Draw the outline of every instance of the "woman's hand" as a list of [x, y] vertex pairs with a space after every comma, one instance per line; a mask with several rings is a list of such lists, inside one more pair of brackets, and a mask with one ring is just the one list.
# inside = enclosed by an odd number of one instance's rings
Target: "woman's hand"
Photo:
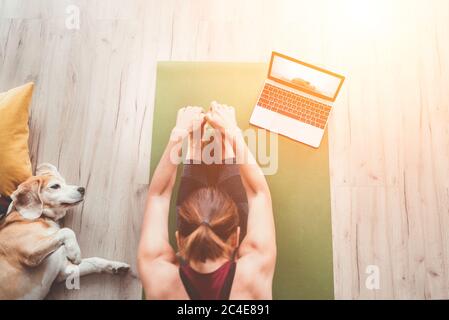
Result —
[[205, 120], [205, 116], [203, 108], [195, 106], [189, 106], [180, 109], [177, 114], [176, 126], [173, 130], [173, 135], [177, 137], [187, 137], [191, 133], [196, 130], [200, 129], [203, 124]]
[[233, 132], [239, 129], [237, 125], [235, 111], [233, 107], [225, 105], [221, 105], [214, 101], [211, 105], [210, 111], [206, 113], [205, 117], [208, 123], [214, 128], [219, 130], [223, 133], [229, 132]]

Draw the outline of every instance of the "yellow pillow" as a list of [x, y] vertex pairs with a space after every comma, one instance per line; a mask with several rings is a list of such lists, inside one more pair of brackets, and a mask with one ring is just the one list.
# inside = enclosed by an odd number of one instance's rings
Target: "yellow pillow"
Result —
[[29, 108], [34, 86], [33, 82], [27, 84], [0, 94], [0, 194], [9, 196], [16, 189], [18, 185], [32, 175], [32, 172], [28, 146], [29, 130], [28, 126]]

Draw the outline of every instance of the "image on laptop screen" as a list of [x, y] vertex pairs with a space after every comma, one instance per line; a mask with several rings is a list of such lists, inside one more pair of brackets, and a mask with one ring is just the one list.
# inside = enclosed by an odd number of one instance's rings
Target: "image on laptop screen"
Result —
[[271, 66], [269, 78], [305, 92], [329, 100], [335, 100], [341, 85], [343, 83], [344, 77], [332, 73], [290, 58], [279, 55], [274, 53]]

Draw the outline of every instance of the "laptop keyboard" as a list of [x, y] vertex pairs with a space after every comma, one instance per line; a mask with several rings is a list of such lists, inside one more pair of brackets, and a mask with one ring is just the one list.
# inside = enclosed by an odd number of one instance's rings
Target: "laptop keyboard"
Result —
[[300, 95], [291, 92], [266, 83], [265, 86], [260, 97], [258, 104], [259, 106], [279, 113], [316, 127], [323, 129], [325, 128], [331, 109], [331, 107]]

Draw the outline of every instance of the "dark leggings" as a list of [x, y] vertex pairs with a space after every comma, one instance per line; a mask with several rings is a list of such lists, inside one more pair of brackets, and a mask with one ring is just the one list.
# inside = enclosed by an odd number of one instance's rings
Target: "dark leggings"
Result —
[[240, 222], [240, 240], [242, 240], [246, 234], [247, 229], [248, 207], [248, 202], [246, 192], [242, 183], [239, 171], [239, 166], [236, 164], [228, 164], [226, 160], [225, 164], [184, 164], [178, 194], [176, 205], [177, 209], [177, 226], [179, 229], [179, 221], [178, 217], [179, 207], [187, 197], [195, 191], [201, 188], [212, 186], [217, 188], [221, 191], [228, 194], [235, 203], [238, 210]]

